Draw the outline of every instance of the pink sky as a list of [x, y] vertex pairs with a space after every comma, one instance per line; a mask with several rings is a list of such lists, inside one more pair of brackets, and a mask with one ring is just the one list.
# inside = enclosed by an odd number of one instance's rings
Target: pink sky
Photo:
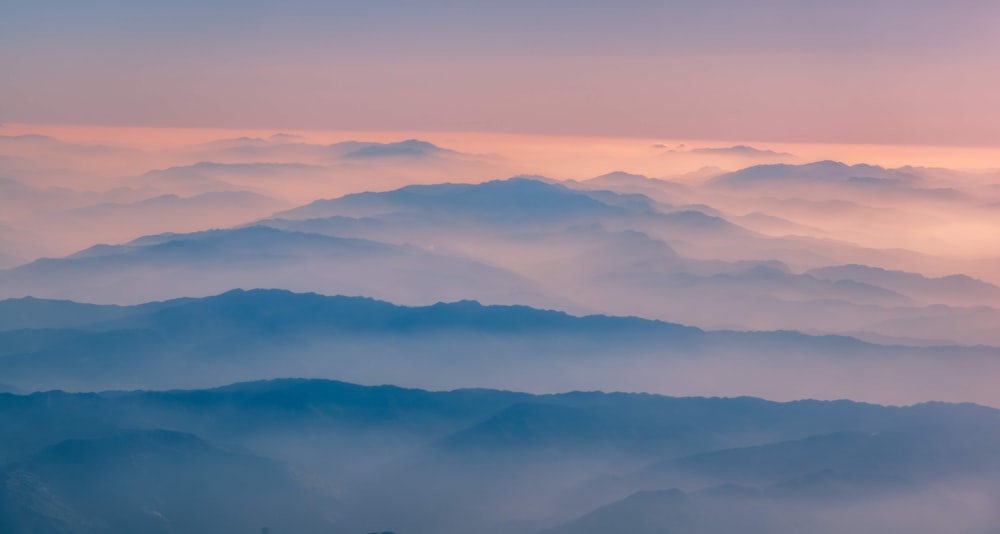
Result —
[[992, 68], [1000, 48], [1000, 3], [979, 0], [939, 1], [826, 2], [773, 0], [749, 3], [735, 0], [678, 1], [453, 3], [442, 0], [343, 2], [177, 2], [155, 6], [115, 0], [93, 5], [55, 1], [6, 3], [0, 10], [0, 122], [26, 123], [333, 130], [338, 131], [456, 131], [773, 142], [979, 146], [1000, 146], [1000, 69]]

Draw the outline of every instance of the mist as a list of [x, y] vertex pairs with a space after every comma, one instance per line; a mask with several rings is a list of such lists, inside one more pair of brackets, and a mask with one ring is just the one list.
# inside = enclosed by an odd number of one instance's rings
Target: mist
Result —
[[926, 168], [902, 164], [888, 150], [867, 163], [862, 149], [688, 141], [527, 139], [429, 134], [434, 143], [416, 135], [205, 131], [136, 145], [52, 127], [70, 138], [10, 135], [0, 145], [0, 391], [0, 420], [11, 437], [0, 444], [0, 529], [13, 532], [243, 531], [449, 533], [731, 532], [990, 532], [997, 529], [998, 467], [1000, 348], [1000, 258], [993, 251], [1000, 175], [988, 169], [946, 168], [930, 149]]
[[990, 68], [1000, 44], [1000, 4], [983, 0], [854, 2], [526, 1], [154, 2], [0, 1], [0, 534], [603, 534], [1000, 533], [1000, 129], [1000, 70]]
[[301, 532], [578, 532], [603, 532], [612, 526], [650, 533], [669, 527], [687, 532], [720, 532], [740, 524], [754, 532], [794, 532], [804, 524], [866, 532], [940, 531], [981, 532], [996, 527], [997, 411], [976, 406], [937, 403], [894, 408], [845, 401], [777, 403], [750, 398], [665, 397], [645, 394], [575, 393], [540, 395], [481, 389], [436, 392], [387, 386], [370, 387], [320, 380], [271, 380], [206, 390], [107, 392], [96, 394], [38, 393], [28, 396], [0, 395], [4, 425], [19, 432], [0, 447], [5, 505], [0, 521], [8, 530], [58, 530], [66, 522], [105, 532], [217, 528], [225, 532], [264, 528]]

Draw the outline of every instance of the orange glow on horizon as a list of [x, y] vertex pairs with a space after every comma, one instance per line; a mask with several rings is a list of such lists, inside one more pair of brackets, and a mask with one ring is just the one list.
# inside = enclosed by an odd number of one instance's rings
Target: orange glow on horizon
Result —
[[770, 161], [755, 162], [748, 158], [688, 157], [684, 154], [662, 154], [671, 148], [726, 147], [741, 145], [793, 155], [788, 163], [803, 163], [822, 160], [834, 160], [849, 164], [865, 163], [887, 167], [938, 167], [962, 170], [1000, 170], [1000, 147], [967, 147], [943, 146], [753, 142], [745, 140], [717, 140], [574, 136], [472, 132], [410, 131], [354, 131], [147, 127], [84, 125], [52, 125], [8, 123], [0, 127], [0, 135], [40, 134], [71, 142], [126, 146], [148, 151], [172, 150], [217, 140], [241, 137], [266, 137], [279, 133], [301, 136], [304, 142], [327, 144], [350, 140], [388, 142], [416, 138], [465, 153], [498, 155], [510, 161], [515, 174], [542, 174], [556, 179], [586, 178], [606, 172], [619, 170], [659, 177], [688, 173], [708, 165], [732, 170]]

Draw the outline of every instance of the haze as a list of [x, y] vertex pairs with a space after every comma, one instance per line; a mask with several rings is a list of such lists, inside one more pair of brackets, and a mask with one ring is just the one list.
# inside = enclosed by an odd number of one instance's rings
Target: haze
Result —
[[790, 1], [454, 2], [449, 0], [88, 2], [7, 0], [0, 7], [0, 532], [15, 534], [193, 533], [484, 534], [960, 533], [1000, 533], [1000, 268], [1000, 71], [991, 67], [1000, 48], [1000, 4], [984, 0]]

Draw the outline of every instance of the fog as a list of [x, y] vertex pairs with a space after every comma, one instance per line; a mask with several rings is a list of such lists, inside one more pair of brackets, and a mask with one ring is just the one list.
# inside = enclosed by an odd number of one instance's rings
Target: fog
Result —
[[387, 133], [82, 130], [14, 125], [0, 137], [0, 389], [0, 421], [0, 530], [7, 532], [396, 532], [400, 534], [672, 532], [996, 532], [1000, 456], [1000, 398], [1000, 236], [1000, 180], [991, 151], [654, 140]]
[[65, 141], [44, 135], [0, 135], [0, 224], [34, 234], [36, 249], [22, 249], [0, 242], [4, 252], [23, 262], [41, 256], [63, 256], [97, 243], [120, 243], [149, 234], [206, 230], [249, 222], [311, 200], [363, 190], [385, 190], [411, 183], [443, 181], [450, 175], [469, 182], [504, 175], [505, 161], [497, 156], [464, 154], [413, 140], [381, 143], [370, 142], [308, 143], [293, 135], [272, 135], [266, 138], [243, 137], [179, 147], [167, 142], [144, 147]]
[[[624, 143], [590, 146], [598, 156], [641, 167], [640, 158], [717, 158], [672, 168], [702, 166], [702, 170], [653, 178], [626, 171], [561, 180], [537, 176], [509, 179], [512, 172], [537, 166], [566, 177], [572, 155], [559, 140], [549, 140], [550, 161], [505, 139], [506, 155], [465, 140], [467, 152], [412, 139], [336, 140], [328, 135], [258, 133], [211, 139], [208, 131], [192, 142], [177, 141], [126, 148], [107, 142], [73, 142], [45, 136], [6, 136], [0, 144], [7, 155], [0, 219], [0, 297], [28, 296], [126, 304], [260, 287], [368, 296], [413, 306], [472, 298], [487, 304], [523, 304], [584, 314], [636, 315], [710, 329], [779, 330], [841, 334], [877, 343], [913, 346], [1000, 344], [996, 324], [1000, 299], [993, 239], [998, 213], [997, 173], [928, 167], [892, 167], [805, 160], [800, 155], [816, 148], [691, 144], [624, 148]], [[102, 166], [103, 157], [120, 160], [115, 166]]]
[[790, 332], [707, 331], [644, 319], [601, 316], [579, 317], [521, 306], [485, 306], [469, 301], [420, 307], [401, 307], [375, 300], [260, 290], [126, 307], [108, 306], [86, 307], [68, 302], [31, 299], [0, 301], [0, 371], [6, 384], [21, 391], [201, 388], [278, 376], [337, 379], [366, 384], [389, 384], [434, 389], [477, 387], [548, 393], [571, 390], [652, 392], [670, 395], [729, 396], [750, 395], [778, 400], [843, 399], [898, 405], [935, 400], [1000, 406], [995, 384], [1000, 375], [997, 348], [944, 346], [920, 347], [865, 343], [849, 337], [811, 336]]
[[0, 414], [6, 427], [19, 431], [0, 448], [4, 486], [0, 522], [7, 531], [57, 531], [67, 523], [87, 532], [171, 531], [178, 529], [236, 532], [266, 527], [283, 532], [606, 532], [613, 527], [644, 533], [673, 529], [685, 532], [800, 532], [805, 524], [828, 532], [987, 532], [998, 527], [996, 474], [1000, 416], [995, 410], [969, 405], [926, 404], [897, 409], [845, 401], [777, 403], [750, 398], [687, 398], [581, 392], [539, 396], [495, 390], [428, 391], [311, 380], [273, 380], [198, 391], [145, 391], [92, 394], [40, 393], [29, 396], [0, 395]]

